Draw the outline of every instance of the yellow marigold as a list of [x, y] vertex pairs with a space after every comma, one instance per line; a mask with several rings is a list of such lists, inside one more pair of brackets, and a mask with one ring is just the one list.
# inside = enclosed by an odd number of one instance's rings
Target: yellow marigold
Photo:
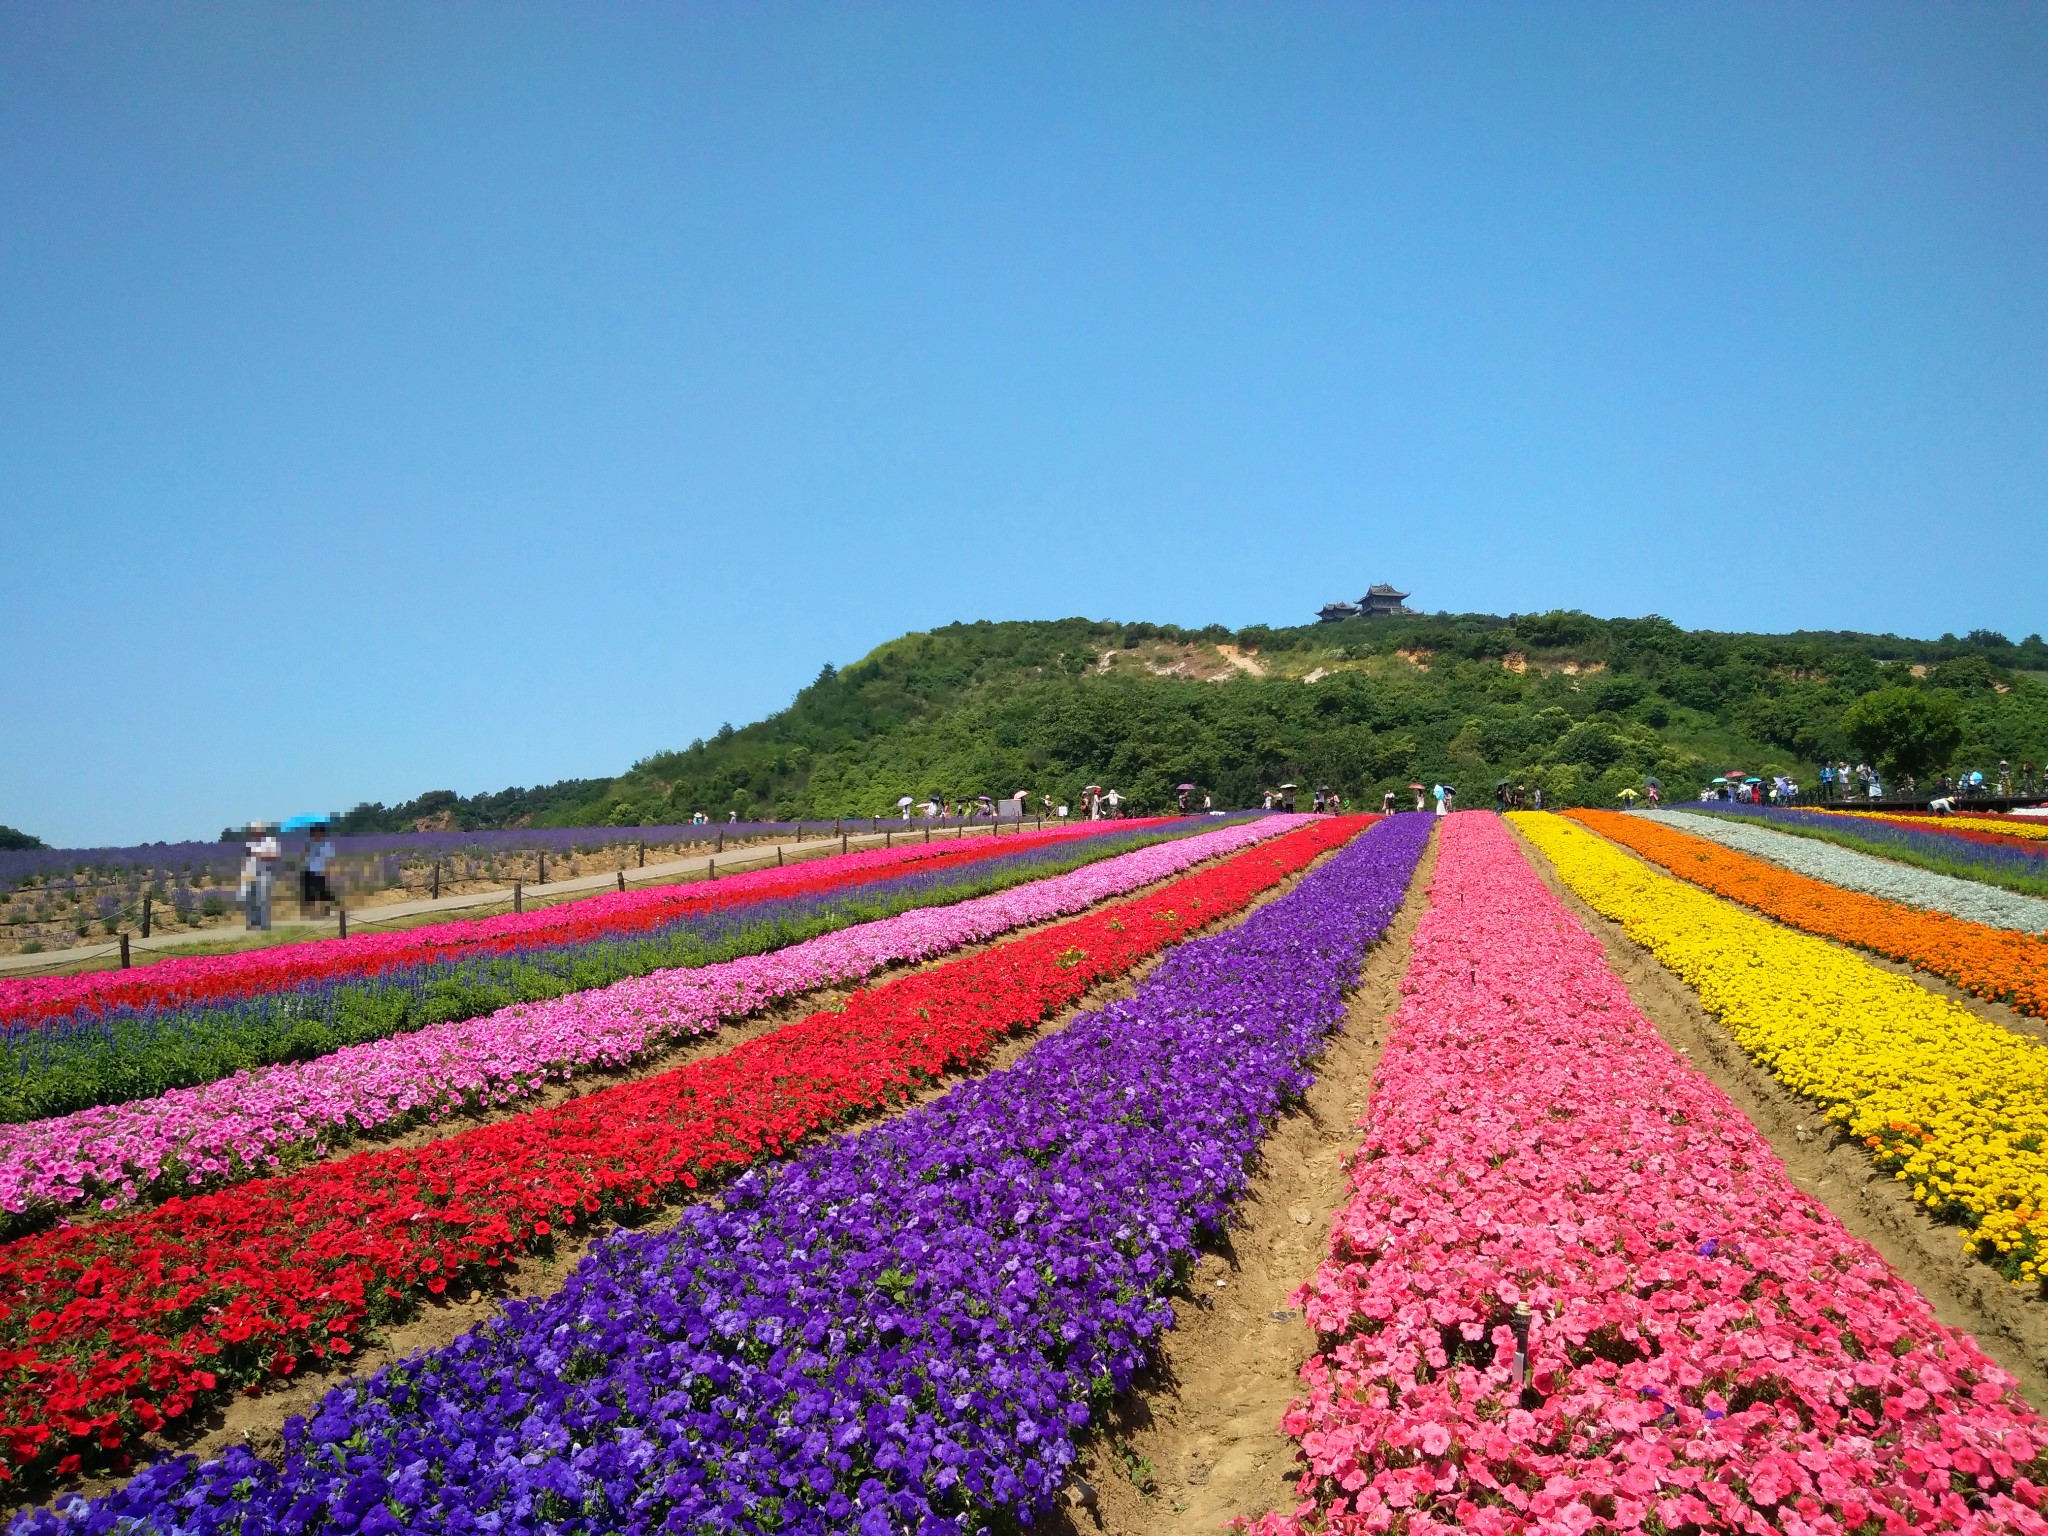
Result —
[[1991, 1244], [2008, 1276], [2031, 1279], [2048, 1253], [2048, 1099], [2048, 1046], [1995, 1025], [1914, 982], [1821, 940], [1783, 928], [1646, 866], [1570, 820], [1546, 813], [1512, 813], [1511, 819], [1582, 899], [1612, 920], [1692, 986], [1748, 1054], [1795, 1091], [1813, 1100], [1941, 1216], [1973, 1228], [1968, 1242]]

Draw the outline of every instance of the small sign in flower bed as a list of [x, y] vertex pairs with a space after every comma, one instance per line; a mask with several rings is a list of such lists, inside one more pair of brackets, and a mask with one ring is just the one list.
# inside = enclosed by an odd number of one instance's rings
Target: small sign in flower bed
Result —
[[418, 1147], [368, 1153], [98, 1223], [33, 1235], [0, 1252], [0, 1433], [11, 1468], [73, 1473], [91, 1462], [122, 1465], [132, 1440], [224, 1389], [291, 1373], [303, 1358], [349, 1353], [367, 1322], [408, 1312], [422, 1296], [483, 1276], [509, 1258], [606, 1213], [628, 1216], [793, 1146], [804, 1137], [980, 1060], [1000, 1038], [1070, 1004], [1088, 989], [1244, 905], [1357, 833], [1366, 819], [1321, 820], [1140, 896], [854, 995], [843, 1011], [817, 1013], [717, 1057]]
[[2018, 1396], [2010, 1375], [1934, 1316], [1926, 1300], [1789, 1179], [1768, 1145], [1729, 1100], [1660, 1040], [1608, 966], [1601, 947], [1542, 884], [1492, 815], [1450, 817], [1390, 1044], [1379, 1066], [1350, 1202], [1336, 1220], [1329, 1258], [1301, 1296], [1322, 1348], [1303, 1372], [1308, 1394], [1285, 1418], [1306, 1463], [1299, 1506], [1253, 1524], [1255, 1536], [1397, 1532], [1800, 1532], [1820, 1536], [1904, 1536], [1911, 1531], [2040, 1532], [2048, 1428]]

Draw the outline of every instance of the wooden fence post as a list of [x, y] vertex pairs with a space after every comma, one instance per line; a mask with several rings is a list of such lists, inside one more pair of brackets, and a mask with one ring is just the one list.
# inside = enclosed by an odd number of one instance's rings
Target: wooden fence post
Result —
[[778, 844], [777, 849], [777, 867], [780, 868], [784, 866], [783, 849], [782, 845]]
[[713, 880], [717, 879], [716, 872], [715, 856], [707, 860], [707, 878]]
[[617, 889], [620, 894], [624, 893], [626, 889], [626, 883], [623, 868], [620, 868], [617, 874]]
[[337, 912], [339, 927], [339, 937], [345, 940], [348, 934], [347, 925], [347, 913], [344, 905], [337, 904]]
[[638, 848], [638, 867], [644, 869], [646, 860], [646, 844], [644, 839], [640, 841]]
[[433, 864], [432, 875], [431, 895], [432, 899], [439, 900], [440, 893], [441, 860], [437, 857]]
[[538, 870], [537, 885], [545, 885], [547, 876], [545, 852], [541, 850], [538, 854]]
[[514, 905], [515, 913], [523, 912], [523, 881], [515, 880], [514, 893]]
[[714, 852], [718, 852], [722, 853], [723, 841], [723, 832], [721, 827], [716, 834]]
[[119, 935], [120, 964], [121, 968], [129, 968], [131, 963], [130, 952], [130, 939], [128, 933], [124, 930]]
[[147, 938], [151, 935], [152, 915], [152, 893], [145, 892], [143, 896], [141, 916], [141, 937]]
[[842, 829], [841, 833], [842, 855], [848, 851], [848, 842], [847, 835]]

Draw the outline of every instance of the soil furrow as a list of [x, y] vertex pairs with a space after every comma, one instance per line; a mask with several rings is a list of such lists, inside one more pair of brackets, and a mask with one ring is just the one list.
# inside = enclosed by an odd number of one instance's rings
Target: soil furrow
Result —
[[1278, 1429], [1316, 1342], [1291, 1298], [1326, 1255], [1334, 1216], [1350, 1197], [1348, 1169], [1400, 989], [1436, 859], [1434, 838], [1417, 866], [1406, 901], [1382, 941], [1369, 953], [1341, 1030], [1331, 1036], [1303, 1105], [1277, 1123], [1261, 1148], [1259, 1170], [1234, 1214], [1226, 1243], [1202, 1255], [1192, 1277], [1193, 1298], [1175, 1300], [1175, 1327], [1162, 1336], [1160, 1357], [1136, 1393], [1126, 1394], [1085, 1444], [1064, 1506], [1035, 1529], [1059, 1536], [1215, 1536], [1232, 1517], [1294, 1506], [1297, 1471], [1295, 1447]]

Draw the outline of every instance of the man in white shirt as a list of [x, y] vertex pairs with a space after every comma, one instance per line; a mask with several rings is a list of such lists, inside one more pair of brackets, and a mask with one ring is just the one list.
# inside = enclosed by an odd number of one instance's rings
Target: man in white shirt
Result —
[[247, 929], [253, 931], [268, 930], [271, 925], [271, 889], [274, 872], [282, 850], [267, 823], [255, 822], [250, 825], [241, 874], [240, 895], [244, 904]]

